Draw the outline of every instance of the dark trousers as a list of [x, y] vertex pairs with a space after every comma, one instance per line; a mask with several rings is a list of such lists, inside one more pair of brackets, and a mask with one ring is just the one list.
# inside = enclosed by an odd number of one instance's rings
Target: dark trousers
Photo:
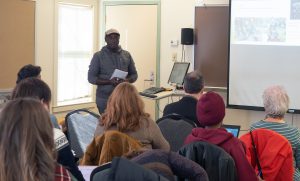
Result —
[[101, 98], [96, 98], [96, 102], [98, 110], [101, 116], [101, 114], [103, 114], [106, 108], [107, 104], [107, 99]]

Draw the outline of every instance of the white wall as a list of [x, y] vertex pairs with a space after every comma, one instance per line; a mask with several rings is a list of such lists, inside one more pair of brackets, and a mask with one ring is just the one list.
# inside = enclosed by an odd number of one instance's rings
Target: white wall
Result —
[[[180, 61], [181, 59], [181, 50], [182, 46], [172, 47], [170, 43], [171, 40], [178, 40], [180, 45], [181, 34], [181, 28], [194, 28], [194, 18], [195, 4], [195, 0], [173, 1], [175, 0], [162, 0], [161, 3], [161, 50], [160, 63], [161, 61], [160, 67], [161, 71], [160, 72], [160, 80], [161, 86], [168, 86], [167, 82], [172, 68], [173, 63], [172, 58], [172, 54], [177, 53], [177, 60]], [[191, 70], [193, 69], [194, 49], [193, 45], [186, 45], [185, 48], [186, 52], [186, 56], [185, 60], [191, 62]]]
[[[55, 88], [55, 68], [54, 70], [55, 64], [55, 23], [55, 0], [36, 0], [35, 29], [35, 45], [36, 43], [35, 52], [35, 64], [41, 66], [42, 70], [41, 74], [42, 78], [49, 86], [52, 91], [52, 103], [56, 95]], [[84, 104], [80, 105], [68, 106], [55, 107], [51, 106], [51, 112], [57, 113], [58, 118], [62, 117], [71, 110], [82, 108], [87, 108], [92, 109], [96, 107], [94, 103], [89, 104]]]
[[[161, 0], [161, 40], [160, 73], [161, 77], [160, 78], [161, 86], [167, 86], [167, 82], [173, 63], [171, 59], [173, 53], [176, 53], [179, 60], [181, 59], [181, 46], [175, 47], [170, 47], [170, 41], [176, 39], [180, 41], [180, 34], [181, 28], [194, 27], [194, 16], [195, 6], [204, 4], [209, 5], [228, 4], [228, 0]], [[48, 83], [53, 91], [54, 83], [53, 75], [54, 45], [54, 0], [38, 0], [36, 3], [36, 63], [42, 67], [43, 71], [42, 75], [44, 80]], [[226, 116], [224, 122], [228, 124], [240, 124], [244, 130], [249, 128], [249, 125], [253, 122], [264, 118], [264, 112], [240, 110], [228, 109], [226, 111]], [[193, 60], [194, 57], [193, 46], [186, 46], [186, 60]], [[300, 127], [299, 116], [286, 115], [287, 122], [292, 122], [292, 118], [294, 119], [293, 123], [299, 127]], [[225, 93], [221, 93], [225, 99], [226, 97]], [[121, 0], [114, 0], [117, 1]]]
[[54, 64], [54, 1], [52, 0], [39, 0], [37, 1], [36, 2], [36, 17], [35, 15], [36, 20], [35, 35], [36, 39], [35, 41], [36, 45], [35, 50], [35, 63], [40, 66], [42, 67], [42, 79], [46, 82], [47, 82], [51, 89], [52, 91], [54, 87], [54, 74], [53, 76], [54, 68], [53, 70]]

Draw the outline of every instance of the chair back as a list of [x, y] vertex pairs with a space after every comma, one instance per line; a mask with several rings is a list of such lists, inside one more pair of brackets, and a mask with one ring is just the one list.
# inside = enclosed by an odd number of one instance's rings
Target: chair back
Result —
[[157, 120], [158, 127], [159, 127], [165, 139], [169, 142], [171, 149], [171, 151], [177, 152], [183, 145], [186, 137], [191, 133], [193, 128], [197, 127], [197, 125], [192, 121], [187, 119], [180, 115], [176, 114], [172, 114], [165, 116]]
[[[293, 164], [293, 153], [292, 148], [289, 142], [286, 138], [279, 134], [274, 131], [266, 129], [255, 129], [250, 133], [244, 134], [246, 135], [241, 136], [240, 140], [243, 141], [246, 147], [246, 155], [248, 160], [252, 166], [256, 171], [258, 173], [262, 174], [264, 180], [275, 180], [280, 181], [289, 180], [293, 180], [293, 175], [294, 171]], [[258, 168], [260, 164], [261, 169]]]
[[199, 142], [193, 142], [183, 147], [178, 151], [180, 155], [181, 155], [192, 160], [197, 163], [204, 168], [207, 173], [208, 176], [210, 181], [219, 181], [228, 180], [232, 181], [237, 180], [237, 176], [235, 163], [233, 159], [226, 151], [219, 147], [209, 143], [205, 142]]
[[90, 181], [121, 181], [119, 180], [126, 181], [139, 181], [143, 180], [148, 181], [167, 181], [169, 180], [163, 177], [164, 176], [159, 175], [154, 172], [124, 158], [117, 157], [116, 156], [108, 166], [102, 166], [98, 167], [92, 172]]
[[103, 178], [107, 176], [109, 172], [109, 168], [111, 168], [111, 162], [104, 164], [95, 168], [91, 173], [90, 177], [90, 181], [96, 181], [103, 180]]
[[82, 157], [86, 149], [86, 148], [91, 142], [94, 137], [94, 133], [98, 124], [100, 116], [92, 112], [85, 109], [79, 109], [71, 112], [66, 115], [65, 120], [65, 124], [67, 128], [67, 137], [69, 141], [71, 149], [74, 151], [75, 157], [80, 158]]

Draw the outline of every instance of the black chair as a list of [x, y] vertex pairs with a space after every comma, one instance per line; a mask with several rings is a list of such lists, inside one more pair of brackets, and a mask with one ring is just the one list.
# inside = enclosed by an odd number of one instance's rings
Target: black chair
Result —
[[110, 167], [111, 169], [111, 162], [104, 164], [95, 168], [91, 173], [90, 177], [90, 181], [98, 181], [103, 179], [104, 176], [105, 178], [107, 174], [108, 176], [109, 170]]
[[158, 127], [159, 127], [162, 133], [165, 138], [169, 143], [172, 151], [176, 152], [182, 147], [187, 136], [191, 133], [193, 128], [197, 127], [197, 125], [192, 121], [180, 115], [176, 114], [171, 114], [163, 117], [157, 120]]
[[87, 146], [88, 146], [94, 137], [94, 133], [95, 131], [100, 118], [100, 116], [88, 110], [84, 109], [79, 109], [71, 112], [66, 115], [65, 120], [65, 124], [67, 128], [67, 132], [66, 134], [70, 144], [71, 149], [73, 150], [76, 158], [81, 158], [83, 155]]
[[91, 181], [121, 181], [119, 180], [126, 181], [140, 181], [144, 180], [159, 181], [167, 181], [167, 179], [162, 176], [157, 174], [154, 172], [124, 158], [119, 157], [115, 157], [112, 162], [108, 165], [103, 165], [98, 167], [94, 170], [93, 170], [91, 175], [90, 178]]
[[[207, 173], [208, 176], [210, 181], [225, 181], [223, 180], [233, 181], [237, 180], [237, 176], [235, 163], [233, 159], [226, 151], [219, 147], [215, 145], [206, 142], [202, 142], [198, 141], [200, 142], [194, 142], [184, 146], [177, 152], [181, 155], [192, 160], [197, 163], [204, 168]], [[181, 180], [183, 179], [178, 179]]]

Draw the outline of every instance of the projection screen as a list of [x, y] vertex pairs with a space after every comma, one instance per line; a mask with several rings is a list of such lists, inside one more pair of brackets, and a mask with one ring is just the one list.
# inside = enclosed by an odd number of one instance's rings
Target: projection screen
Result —
[[288, 93], [290, 98], [290, 108], [289, 112], [300, 113], [300, 0], [230, 0], [230, 33], [228, 82], [227, 101], [228, 107], [244, 109], [248, 109], [261, 110], [263, 106], [262, 99], [263, 90], [269, 86], [274, 85], [280, 85], [284, 86]]

